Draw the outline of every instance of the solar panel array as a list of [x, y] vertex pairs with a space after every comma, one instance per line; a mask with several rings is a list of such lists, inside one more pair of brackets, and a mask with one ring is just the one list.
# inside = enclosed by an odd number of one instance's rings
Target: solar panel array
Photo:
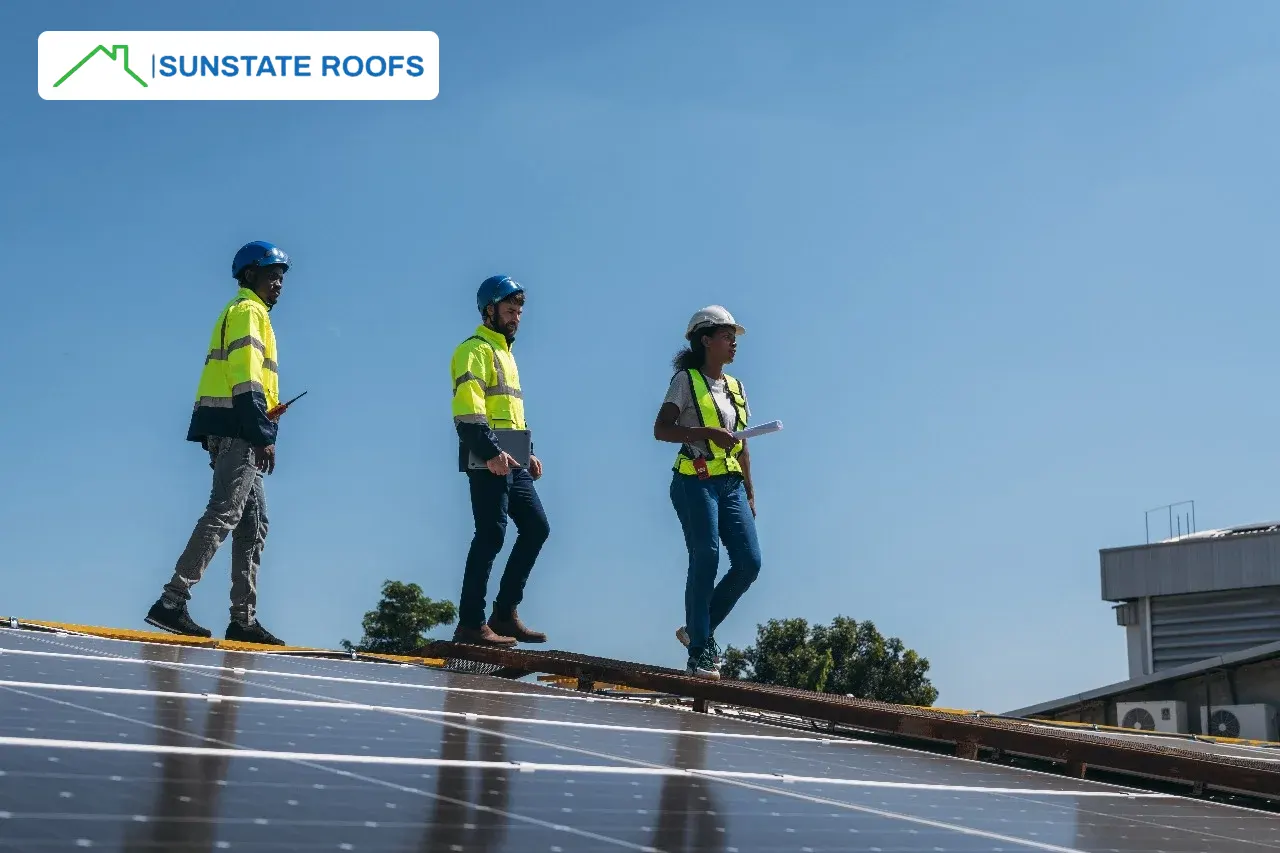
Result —
[[953, 851], [1210, 851], [1220, 853], [1280, 847], [1280, 815], [747, 722], [529, 683], [416, 666], [305, 658], [0, 629], [0, 850], [214, 851], [546, 851]]

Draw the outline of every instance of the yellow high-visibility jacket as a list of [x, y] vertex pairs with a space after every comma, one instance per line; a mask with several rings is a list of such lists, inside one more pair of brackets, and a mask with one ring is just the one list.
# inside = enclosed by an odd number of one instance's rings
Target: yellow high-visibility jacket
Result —
[[244, 439], [257, 447], [275, 444], [278, 425], [267, 417], [268, 411], [279, 403], [278, 357], [276, 340], [270, 320], [268, 307], [258, 295], [248, 288], [241, 288], [234, 299], [220, 312], [214, 326], [199, 383], [188, 433], [188, 440], [203, 443], [206, 437], [217, 436]]
[[455, 349], [451, 360], [452, 400], [452, 415], [460, 440], [460, 465], [468, 449], [474, 450], [480, 458], [489, 459], [499, 454], [499, 450], [490, 433], [492, 429], [526, 429], [524, 405], [518, 370], [510, 347], [502, 334], [482, 325]]

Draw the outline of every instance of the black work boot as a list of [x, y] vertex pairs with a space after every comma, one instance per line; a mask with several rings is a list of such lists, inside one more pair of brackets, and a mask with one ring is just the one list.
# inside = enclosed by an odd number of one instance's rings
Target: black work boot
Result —
[[145, 618], [147, 623], [157, 628], [174, 634], [207, 638], [211, 637], [211, 631], [197, 624], [190, 616], [185, 603], [177, 607], [166, 606], [163, 597], [153, 604]]
[[239, 642], [269, 645], [286, 645], [283, 641], [273, 635], [255, 619], [253, 623], [247, 626], [242, 625], [237, 621], [233, 620], [229, 622], [225, 635], [226, 640]]
[[523, 624], [519, 617], [516, 608], [511, 608], [502, 615], [496, 609], [488, 622], [488, 626], [497, 633], [513, 637], [519, 642], [532, 643], [546, 643], [547, 637], [545, 633], [533, 631]]
[[509, 636], [503, 636], [494, 632], [489, 625], [484, 624], [477, 628], [471, 628], [460, 625], [456, 627], [453, 637], [453, 642], [474, 645], [507, 647], [515, 645], [518, 640]]

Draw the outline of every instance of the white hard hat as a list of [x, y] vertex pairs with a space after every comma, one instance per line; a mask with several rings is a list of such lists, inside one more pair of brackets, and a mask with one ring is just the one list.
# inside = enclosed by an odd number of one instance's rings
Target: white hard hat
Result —
[[710, 305], [695, 312], [688, 324], [685, 337], [691, 340], [694, 332], [701, 328], [717, 326], [733, 326], [737, 335], [743, 335], [747, 332], [742, 326], [738, 325], [729, 311], [720, 305]]

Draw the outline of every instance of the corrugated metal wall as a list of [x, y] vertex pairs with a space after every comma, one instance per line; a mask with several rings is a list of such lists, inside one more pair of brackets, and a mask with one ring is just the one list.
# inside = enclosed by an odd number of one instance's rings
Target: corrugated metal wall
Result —
[[1280, 640], [1280, 585], [1214, 592], [1151, 598], [1151, 627], [1153, 666], [1156, 671], [1201, 661], [1207, 658]]
[[1280, 584], [1280, 533], [1195, 541], [1100, 551], [1102, 600], [1113, 601], [1131, 600], [1149, 596], [1174, 595]]

